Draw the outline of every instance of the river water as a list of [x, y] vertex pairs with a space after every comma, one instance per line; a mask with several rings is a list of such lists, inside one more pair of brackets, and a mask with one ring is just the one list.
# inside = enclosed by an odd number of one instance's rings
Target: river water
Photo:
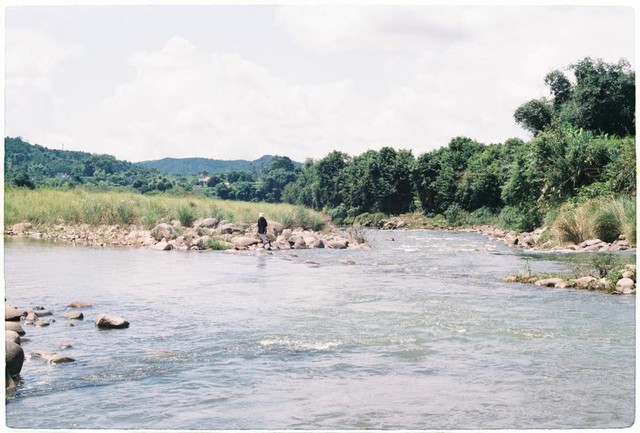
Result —
[[[27, 356], [16, 395], [6, 400], [6, 425], [16, 428], [155, 429], [436, 429], [613, 428], [630, 426], [635, 421], [635, 296], [620, 296], [501, 282], [500, 277], [530, 269], [535, 272], [565, 270], [565, 255], [519, 253], [480, 234], [425, 230], [394, 232], [365, 232], [372, 250], [311, 250], [263, 252], [159, 252], [142, 249], [101, 249], [5, 239], [5, 278], [7, 303], [25, 308], [43, 306], [53, 311], [56, 322], [47, 327], [24, 326], [30, 341], [23, 344]], [[115, 314], [131, 322], [127, 330], [98, 331], [92, 321], [100, 313]], [[94, 304], [72, 328], [62, 315], [67, 304], [76, 299]], [[57, 352], [76, 359], [74, 363], [53, 365], [30, 355], [39, 351]], [[62, 343], [72, 343], [71, 349], [59, 349]]]

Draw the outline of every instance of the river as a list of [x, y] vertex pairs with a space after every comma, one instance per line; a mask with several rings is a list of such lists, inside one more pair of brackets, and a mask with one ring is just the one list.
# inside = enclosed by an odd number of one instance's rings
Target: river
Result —
[[[6, 303], [25, 308], [43, 306], [53, 311], [56, 321], [47, 327], [24, 326], [30, 341], [22, 343], [27, 356], [16, 395], [6, 400], [6, 423], [12, 428], [95, 429], [430, 429], [614, 428], [631, 426], [635, 418], [635, 297], [501, 282], [501, 277], [529, 269], [538, 272], [565, 270], [566, 255], [522, 253], [475, 233], [420, 230], [391, 232], [366, 231], [365, 236], [372, 244], [372, 250], [310, 250], [262, 252], [171, 251], [160, 252], [143, 249], [75, 247], [53, 243], [16, 241], [5, 237]], [[100, 312], [120, 316], [131, 322], [129, 329], [98, 331], [92, 321]], [[78, 299], [93, 304], [73, 328], [63, 316], [66, 305]], [[74, 358], [76, 362], [53, 365], [30, 355], [39, 351], [57, 352]], [[62, 343], [72, 343], [72, 348], [60, 349]]]

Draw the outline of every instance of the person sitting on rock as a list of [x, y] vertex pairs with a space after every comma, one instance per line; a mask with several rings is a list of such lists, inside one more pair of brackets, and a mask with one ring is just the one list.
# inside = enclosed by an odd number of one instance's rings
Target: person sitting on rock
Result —
[[265, 218], [263, 213], [260, 213], [259, 216], [257, 224], [258, 226], [258, 232], [259, 236], [262, 241], [264, 247], [270, 249], [271, 247], [270, 243], [266, 235], [267, 231], [267, 221]]

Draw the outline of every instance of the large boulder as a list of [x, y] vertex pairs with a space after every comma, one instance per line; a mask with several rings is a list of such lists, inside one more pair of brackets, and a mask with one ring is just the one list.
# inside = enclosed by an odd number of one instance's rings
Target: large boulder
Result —
[[33, 227], [31, 222], [24, 222], [22, 223], [18, 223], [13, 225], [11, 231], [16, 234], [20, 233], [27, 232]]
[[149, 246], [149, 249], [157, 251], [168, 251], [172, 249], [173, 247], [171, 244], [165, 241], [161, 241], [154, 245]]
[[68, 319], [77, 320], [83, 320], [84, 318], [84, 316], [82, 312], [76, 311], [72, 311], [64, 313], [64, 317]]
[[6, 371], [12, 376], [18, 375], [22, 368], [25, 359], [24, 352], [21, 346], [9, 340], [5, 340], [5, 353]]
[[198, 220], [194, 223], [194, 227], [214, 228], [218, 225], [219, 221], [218, 219], [214, 218], [204, 218], [206, 219]]
[[590, 276], [586, 276], [573, 280], [573, 281], [576, 287], [576, 288], [581, 289], [594, 290], [599, 286], [598, 281], [596, 278]]
[[5, 306], [5, 321], [20, 321], [21, 317], [26, 316], [27, 312], [24, 310], [18, 309], [12, 306]]
[[616, 283], [615, 290], [617, 293], [624, 294], [632, 294], [634, 290], [635, 286], [635, 282], [632, 279], [628, 278], [622, 278]]
[[559, 278], [550, 278], [546, 279], [542, 279], [535, 282], [535, 285], [540, 286], [547, 287], [564, 288], [559, 286], [563, 286], [565, 282], [563, 279]]
[[20, 324], [15, 322], [5, 322], [5, 330], [8, 330], [13, 331], [17, 333], [21, 336], [25, 335], [25, 331], [24, 330]]
[[253, 245], [257, 245], [260, 241], [257, 239], [252, 237], [242, 236], [240, 237], [235, 237], [231, 239], [232, 243], [236, 249], [246, 249]]
[[130, 323], [124, 319], [116, 316], [102, 314], [98, 316], [95, 320], [95, 325], [100, 329], [121, 329], [129, 327]]
[[151, 231], [151, 235], [156, 241], [160, 241], [164, 238], [166, 241], [176, 238], [176, 233], [174, 228], [171, 224], [161, 223], [154, 227]]
[[17, 344], [21, 344], [21, 339], [19, 334], [17, 332], [10, 330], [5, 330], [5, 338], [6, 342], [7, 340]]
[[268, 232], [273, 233], [277, 236], [281, 234], [282, 234], [285, 229], [285, 226], [281, 223], [274, 221], [269, 221], [268, 224]]
[[332, 249], [344, 249], [348, 248], [349, 242], [347, 239], [341, 238], [337, 238], [339, 239], [334, 239], [330, 241], [325, 244], [325, 247]]

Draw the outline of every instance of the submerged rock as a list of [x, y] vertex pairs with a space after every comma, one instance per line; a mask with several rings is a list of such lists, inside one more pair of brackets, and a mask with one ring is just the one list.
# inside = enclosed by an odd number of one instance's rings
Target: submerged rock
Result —
[[100, 329], [121, 329], [129, 327], [130, 323], [124, 319], [116, 316], [106, 315], [103, 314], [98, 316], [95, 321], [96, 326]]
[[65, 318], [75, 320], [83, 320], [84, 316], [82, 312], [74, 311], [70, 311], [72, 312], [66, 312], [64, 315]]
[[58, 354], [54, 352], [34, 352], [33, 356], [43, 359], [52, 364], [75, 362], [75, 359]]
[[71, 308], [85, 308], [92, 307], [92, 304], [81, 301], [73, 301], [66, 307]]

